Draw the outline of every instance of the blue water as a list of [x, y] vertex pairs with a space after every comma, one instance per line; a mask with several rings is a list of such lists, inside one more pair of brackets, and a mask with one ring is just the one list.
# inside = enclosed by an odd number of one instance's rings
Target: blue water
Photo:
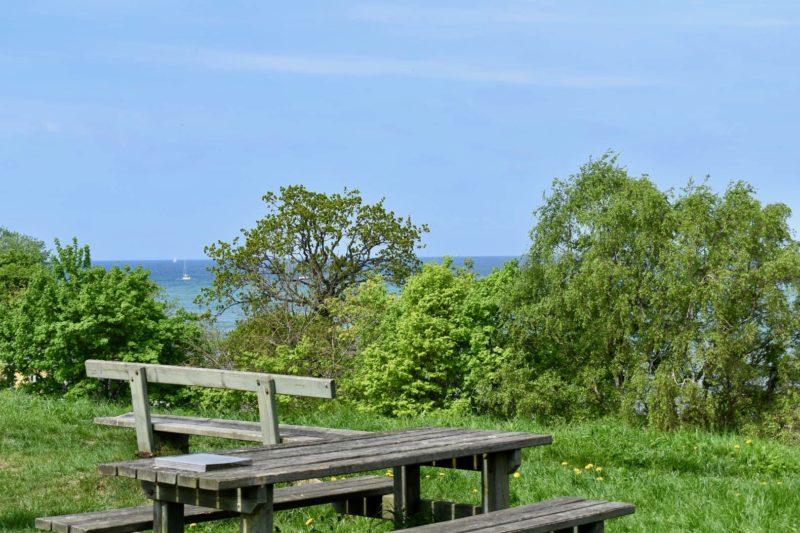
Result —
[[[214, 264], [212, 260], [185, 260], [185, 269], [191, 280], [182, 280], [184, 269], [184, 261], [162, 260], [111, 260], [109, 261], [94, 261], [95, 265], [107, 268], [129, 265], [134, 268], [138, 265], [151, 272], [151, 279], [157, 283], [163, 290], [160, 298], [176, 306], [180, 306], [191, 312], [201, 312], [206, 311], [205, 307], [198, 306], [194, 301], [204, 287], [210, 287], [213, 283], [213, 276], [207, 269]], [[495, 268], [500, 268], [507, 262], [516, 257], [506, 256], [485, 256], [481, 257], [473, 257], [473, 270], [480, 276], [488, 275]], [[242, 317], [241, 311], [236, 308], [227, 311], [217, 318], [217, 323], [219, 328], [225, 331], [233, 329], [236, 321]], [[442, 257], [422, 257], [423, 262], [441, 262]], [[465, 257], [453, 257], [454, 266], [463, 266]]]

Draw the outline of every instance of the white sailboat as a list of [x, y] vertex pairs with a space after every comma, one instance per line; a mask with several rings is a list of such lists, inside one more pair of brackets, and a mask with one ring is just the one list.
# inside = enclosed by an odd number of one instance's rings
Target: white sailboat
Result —
[[186, 269], [186, 262], [184, 259], [183, 264], [183, 274], [181, 278], [181, 280], [186, 281], [191, 280], [191, 278], [188, 273]]

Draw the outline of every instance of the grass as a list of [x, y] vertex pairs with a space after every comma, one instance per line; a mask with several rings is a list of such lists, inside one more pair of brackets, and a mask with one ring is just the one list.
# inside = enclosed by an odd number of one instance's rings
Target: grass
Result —
[[[612, 419], [545, 427], [526, 420], [503, 421], [443, 414], [398, 420], [363, 414], [337, 402], [322, 402], [313, 409], [282, 410], [283, 422], [371, 430], [383, 430], [414, 426], [463, 426], [527, 431], [553, 434], [554, 445], [525, 450], [519, 477], [511, 478], [513, 506], [563, 495], [570, 495], [631, 502], [637, 505], [636, 515], [608, 522], [608, 531], [800, 531], [800, 448], [740, 435], [723, 435], [694, 431], [667, 433], [638, 429]], [[98, 473], [97, 464], [132, 458], [136, 440], [131, 430], [95, 426], [92, 417], [122, 413], [128, 407], [80, 400], [43, 398], [10, 391], [0, 392], [0, 531], [32, 531], [35, 517], [134, 505], [146, 502], [134, 480], [106, 478]], [[378, 532], [390, 530], [390, 525], [381, 521], [335, 515], [328, 505], [278, 513], [276, 523], [281, 532]], [[478, 503], [479, 473], [424, 468], [422, 486], [423, 496]], [[242, 443], [218, 439], [191, 438], [193, 450], [231, 448]], [[216, 524], [202, 524], [192, 529], [197, 532], [236, 531], [237, 523], [229, 521]]]

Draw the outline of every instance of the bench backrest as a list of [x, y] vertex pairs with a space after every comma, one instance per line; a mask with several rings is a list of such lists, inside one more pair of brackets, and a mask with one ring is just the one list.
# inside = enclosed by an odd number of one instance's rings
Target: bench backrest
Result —
[[335, 398], [335, 381], [328, 379], [280, 375], [238, 371], [99, 360], [87, 360], [85, 364], [87, 376], [95, 378], [125, 380], [130, 383], [138, 447], [140, 455], [152, 455], [155, 447], [147, 389], [147, 383], [155, 383], [216, 388], [256, 392], [258, 401], [263, 444], [276, 444], [280, 442], [275, 395], [281, 394], [322, 398]]

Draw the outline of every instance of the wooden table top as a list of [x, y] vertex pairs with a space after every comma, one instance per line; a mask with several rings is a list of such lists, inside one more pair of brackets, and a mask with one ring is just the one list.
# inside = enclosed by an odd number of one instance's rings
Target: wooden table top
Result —
[[193, 472], [154, 466], [153, 458], [100, 465], [100, 471], [106, 475], [128, 477], [160, 484], [217, 491], [339, 475], [449, 459], [485, 453], [508, 451], [552, 443], [552, 436], [527, 433], [455, 428], [418, 428], [368, 434], [314, 442], [243, 448], [214, 453], [246, 457], [252, 460], [252, 465], [234, 467], [208, 472]]

